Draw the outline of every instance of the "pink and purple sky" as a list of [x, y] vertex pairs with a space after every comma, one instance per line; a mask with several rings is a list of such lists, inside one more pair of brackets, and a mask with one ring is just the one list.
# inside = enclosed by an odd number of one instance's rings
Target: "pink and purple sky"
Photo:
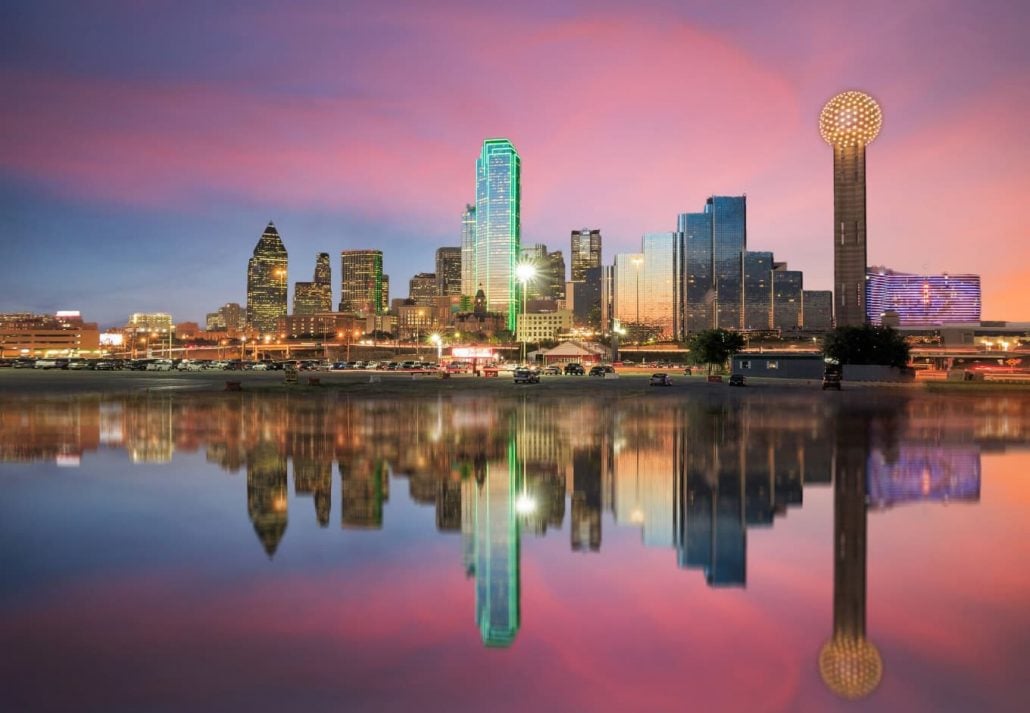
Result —
[[246, 262], [267, 220], [276, 221], [290, 255], [290, 282], [311, 279], [316, 252], [331, 252], [336, 283], [340, 249], [380, 247], [394, 296], [404, 296], [413, 273], [433, 270], [436, 247], [459, 244], [461, 210], [474, 196], [474, 163], [484, 137], [510, 137], [523, 157], [523, 241], [568, 251], [570, 229], [601, 228], [606, 264], [615, 253], [636, 251], [643, 232], [675, 229], [677, 213], [700, 210], [709, 194], [748, 194], [748, 245], [804, 271], [806, 289], [832, 289], [832, 154], [816, 131], [819, 109], [836, 92], [855, 87], [876, 96], [884, 110], [884, 129], [868, 151], [869, 263], [911, 272], [980, 273], [985, 319], [1030, 320], [1030, 258], [1025, 203], [1030, 190], [1030, 148], [1024, 125], [1030, 113], [1030, 5], [1014, 0], [835, 3], [801, 0], [770, 3], [550, 1], [485, 2], [250, 2], [13, 0], [0, 7], [0, 127], [0, 213], [3, 223], [0, 311], [77, 309], [101, 324], [121, 324], [135, 311], [170, 311], [176, 321], [197, 320], [227, 301], [245, 302]]

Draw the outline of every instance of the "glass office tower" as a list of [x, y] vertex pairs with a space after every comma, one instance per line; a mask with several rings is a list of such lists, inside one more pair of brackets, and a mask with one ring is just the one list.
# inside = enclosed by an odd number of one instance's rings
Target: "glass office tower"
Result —
[[488, 311], [505, 315], [508, 329], [514, 331], [519, 302], [519, 287], [515, 279], [515, 268], [520, 250], [521, 159], [512, 143], [506, 139], [486, 139], [476, 165], [477, 179], [474, 272], [472, 276], [476, 288], [484, 291]]
[[770, 330], [772, 318], [772, 283], [773, 253], [760, 251], [744, 251], [742, 255], [742, 326], [744, 330]]
[[678, 230], [682, 235], [685, 257], [683, 295], [683, 325], [687, 334], [714, 327], [714, 310], [715, 296], [712, 266], [712, 215], [708, 213], [680, 214], [678, 221]]
[[437, 294], [442, 296], [462, 295], [462, 247], [441, 247], [436, 250], [436, 266]]
[[642, 239], [643, 255], [643, 264], [640, 271], [641, 284], [640, 301], [640, 322], [647, 326], [649, 334], [659, 340], [674, 339], [675, 309], [679, 294], [677, 279], [679, 272], [677, 268], [681, 252], [678, 248], [677, 233], [671, 232], [645, 234]]
[[803, 284], [802, 273], [798, 271], [787, 270], [785, 264], [777, 264], [772, 272], [773, 290], [773, 328], [783, 330], [792, 330], [802, 326], [802, 298]]
[[258, 242], [248, 263], [247, 296], [247, 313], [248, 327], [260, 333], [275, 333], [278, 328], [278, 320], [287, 315], [287, 280], [288, 258], [287, 252], [273, 222], [269, 222]]
[[600, 230], [585, 228], [581, 230], [572, 230], [571, 235], [571, 249], [570, 253], [571, 267], [571, 281], [580, 282], [586, 280], [586, 271], [591, 268], [601, 267], [602, 244]]
[[707, 199], [705, 212], [711, 215], [712, 226], [713, 275], [715, 287], [715, 322], [717, 327], [728, 329], [742, 329], [742, 254], [746, 247], [746, 196], [713, 196]]
[[631, 254], [618, 254], [614, 257], [612, 284], [612, 318], [628, 329], [642, 324], [644, 314], [641, 309], [641, 289], [643, 277], [641, 273], [644, 263], [644, 253], [633, 253]]
[[476, 225], [476, 206], [467, 204], [462, 214], [461, 259], [461, 289], [460, 294], [472, 297], [478, 289], [475, 282], [475, 247]]

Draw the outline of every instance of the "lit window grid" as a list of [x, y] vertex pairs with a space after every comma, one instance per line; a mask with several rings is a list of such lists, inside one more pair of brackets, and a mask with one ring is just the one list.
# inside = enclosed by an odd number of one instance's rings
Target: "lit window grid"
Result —
[[745, 251], [742, 257], [742, 273], [743, 329], [748, 330], [767, 330], [771, 328], [773, 307], [772, 302], [773, 256], [771, 252], [755, 251]]
[[880, 324], [883, 313], [891, 309], [898, 314], [899, 326], [916, 326], [979, 322], [981, 317], [981, 294], [980, 277], [976, 275], [929, 275], [885, 274], [874, 273], [867, 275], [867, 320], [874, 324]]
[[741, 254], [746, 248], [746, 202], [744, 196], [711, 196], [705, 210], [712, 215], [713, 278], [717, 301], [716, 306], [716, 326], [721, 328], [738, 329], [742, 326], [741, 303]]
[[480, 158], [477, 162], [477, 192], [475, 240], [475, 268], [474, 275], [476, 290], [483, 289], [489, 311], [507, 315], [508, 329], [515, 329], [515, 318], [519, 305], [519, 288], [515, 279], [515, 268], [520, 249], [520, 159], [511, 142], [501, 139], [492, 139], [484, 142]]
[[373, 314], [384, 311], [384, 277], [382, 273], [382, 250], [349, 250], [341, 252], [341, 292], [340, 311], [357, 312], [365, 314]]
[[516, 339], [520, 342], [537, 342], [543, 340], [555, 339], [559, 333], [566, 332], [572, 329], [572, 314], [566, 311], [549, 313], [530, 313], [518, 315], [517, 322]]

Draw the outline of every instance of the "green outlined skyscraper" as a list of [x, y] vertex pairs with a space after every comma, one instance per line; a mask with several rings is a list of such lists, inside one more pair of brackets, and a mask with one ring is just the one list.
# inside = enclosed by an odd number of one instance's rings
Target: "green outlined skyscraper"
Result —
[[489, 311], [506, 315], [508, 328], [514, 331], [519, 302], [518, 287], [515, 277], [515, 268], [520, 252], [521, 159], [512, 143], [506, 139], [486, 139], [476, 165], [476, 219], [473, 281], [476, 289], [483, 289]]
[[516, 448], [513, 440], [508, 446], [506, 460], [483, 460], [477, 464], [475, 475], [477, 483], [472, 515], [471, 531], [473, 543], [472, 559], [476, 581], [476, 618], [484, 645], [491, 647], [511, 647], [520, 626], [520, 535], [516, 501], [521, 483], [521, 470], [516, 458]]

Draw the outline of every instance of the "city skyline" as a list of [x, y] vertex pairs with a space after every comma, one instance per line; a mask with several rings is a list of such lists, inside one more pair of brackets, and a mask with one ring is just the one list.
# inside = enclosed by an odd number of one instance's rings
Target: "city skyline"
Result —
[[[689, 209], [695, 195], [748, 193], [750, 242], [787, 255], [812, 289], [832, 289], [832, 205], [826, 149], [816, 130], [818, 109], [837, 92], [856, 87], [875, 95], [890, 119], [878, 141], [868, 187], [869, 261], [912, 273], [973, 273], [983, 276], [983, 318], [1021, 320], [1030, 315], [1025, 233], [1018, 198], [1030, 184], [1018, 124], [1030, 105], [1025, 80], [1030, 62], [1020, 37], [1028, 12], [1016, 3], [947, 2], [932, 11], [913, 3], [837, 8], [815, 3], [761, 9], [647, 2], [630, 15], [614, 2], [560, 7], [530, 2], [507, 15], [506, 61], [480, 38], [499, 11], [458, 3], [442, 3], [427, 20], [403, 4], [387, 9], [357, 5], [344, 17], [329, 4], [306, 3], [287, 12], [256, 4], [244, 12], [187, 3], [177, 14], [57, 4], [29, 5], [3, 15], [12, 35], [0, 81], [8, 96], [0, 145], [0, 208], [7, 219], [6, 289], [0, 312], [78, 309], [105, 325], [121, 322], [129, 311], [170, 312], [179, 320], [200, 320], [215, 305], [246, 301], [238, 266], [247, 258], [255, 230], [272, 218], [296, 255], [376, 247], [388, 256], [383, 272], [405, 277], [432, 269], [435, 248], [461, 244], [454, 223], [469, 195], [468, 152], [486, 136], [508, 136], [524, 158], [523, 243], [559, 244], [575, 225], [601, 229], [609, 254], [631, 251], [642, 234], [675, 229], [664, 218]], [[691, 92], [679, 93], [664, 78], [697, 68]], [[252, 51], [256, 41], [276, 36], [276, 59]]]

